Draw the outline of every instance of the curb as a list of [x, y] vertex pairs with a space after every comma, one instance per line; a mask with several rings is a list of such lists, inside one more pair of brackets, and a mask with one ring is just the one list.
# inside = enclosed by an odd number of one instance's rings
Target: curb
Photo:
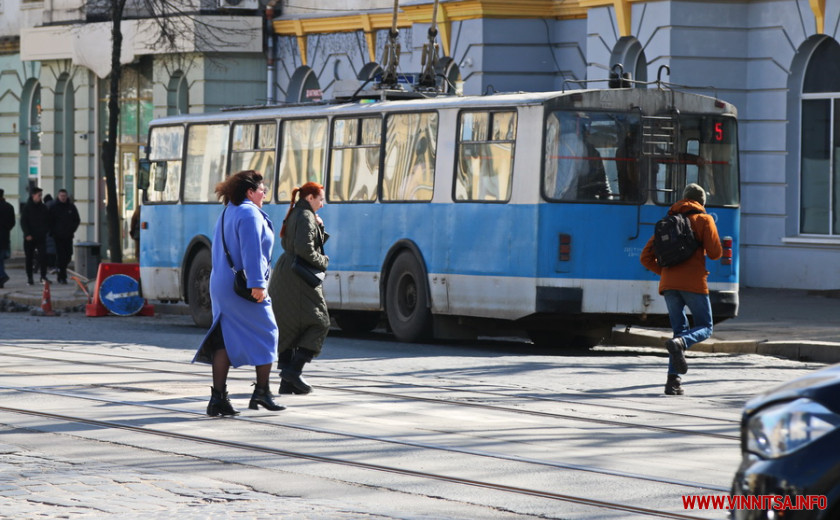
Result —
[[[690, 351], [713, 353], [744, 354], [754, 354], [778, 357], [799, 361], [803, 361], [827, 363], [840, 363], [840, 343], [803, 340], [779, 341], [755, 340], [725, 341], [711, 338], [703, 342], [692, 346]], [[634, 329], [633, 333], [617, 329], [612, 332], [612, 343], [617, 346], [655, 347], [665, 350], [665, 342], [671, 338], [671, 334], [645, 329]]]
[[[8, 293], [0, 293], [0, 300], [6, 299], [22, 305], [39, 308], [41, 307], [42, 297], [18, 292], [10, 292]], [[67, 297], [51, 297], [51, 304], [54, 309], [62, 310], [82, 306], [88, 303], [88, 299], [85, 295], [81, 294], [77, 296]], [[162, 303], [153, 304], [155, 314], [178, 315], [190, 315], [190, 310], [188, 305], [183, 303], [176, 304]]]
[[[37, 307], [41, 307], [42, 299], [40, 296], [35, 296], [27, 294], [12, 292], [0, 296], [0, 298], [4, 298], [19, 304]], [[50, 301], [53, 307], [62, 309], [86, 304], [89, 300], [83, 294], [77, 297], [65, 298], [58, 298], [52, 297]]]

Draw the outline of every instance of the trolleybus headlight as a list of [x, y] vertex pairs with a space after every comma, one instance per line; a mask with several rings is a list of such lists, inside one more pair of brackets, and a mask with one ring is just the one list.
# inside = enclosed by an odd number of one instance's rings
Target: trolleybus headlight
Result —
[[833, 431], [840, 425], [840, 415], [834, 413], [818, 403], [804, 397], [796, 400], [768, 407], [760, 411], [748, 420], [747, 449], [751, 452], [766, 458], [778, 458], [791, 453], [806, 446], [824, 435]]

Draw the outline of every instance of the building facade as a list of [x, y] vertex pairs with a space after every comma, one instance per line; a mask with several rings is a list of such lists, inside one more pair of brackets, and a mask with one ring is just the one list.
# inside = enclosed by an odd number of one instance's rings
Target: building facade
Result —
[[[7, 53], [0, 56], [2, 77], [8, 80], [3, 100], [2, 129], [13, 129], [5, 139], [4, 156], [0, 166], [0, 180], [11, 202], [24, 203], [30, 186], [38, 185], [50, 194], [67, 188], [79, 209], [83, 224], [76, 234], [76, 241], [95, 241], [107, 246], [106, 194], [101, 143], [107, 138], [111, 61], [111, 25], [107, 2], [72, 0], [45, 3], [24, 0], [15, 7], [12, 0], [4, 8], [19, 15], [17, 31]], [[120, 61], [122, 68], [119, 95], [120, 116], [116, 167], [123, 255], [132, 257], [135, 251], [128, 234], [131, 217], [139, 202], [137, 168], [146, 143], [149, 122], [155, 117], [180, 113], [215, 111], [229, 105], [264, 103], [266, 60], [263, 50], [263, 10], [256, 0], [233, 2], [203, 0], [183, 3], [183, 10], [175, 15], [145, 10], [142, 3], [128, 2], [121, 25], [123, 40]], [[21, 250], [20, 229], [13, 233], [13, 250]], [[164, 35], [160, 20], [168, 24]]]
[[[741, 283], [746, 286], [812, 289], [840, 289], [840, 158], [834, 151], [840, 149], [840, 110], [834, 103], [840, 95], [840, 0], [441, 0], [436, 9], [432, 0], [402, 0], [395, 18], [390, 0], [275, 1], [268, 11], [265, 0], [217, 1], [195, 5], [195, 15], [217, 29], [195, 26], [195, 32], [216, 40], [183, 35], [174, 48], [156, 44], [145, 12], [134, 12], [122, 26], [127, 39], [122, 58], [126, 72], [122, 88], [119, 169], [122, 216], [127, 220], [137, 199], [135, 172], [149, 118], [173, 113], [213, 111], [229, 105], [250, 105], [334, 98], [381, 74], [384, 50], [395, 21], [401, 50], [398, 69], [404, 82], [416, 81], [423, 68], [423, 48], [435, 20], [433, 35], [438, 46], [440, 83], [449, 91], [473, 95], [506, 91], [542, 91], [604, 85], [619, 63], [635, 80], [653, 82], [659, 79], [724, 99], [738, 106], [742, 202]], [[49, 193], [66, 186], [80, 205], [85, 226], [78, 239], [103, 241], [104, 192], [99, 144], [103, 138], [108, 72], [108, 26], [84, 0], [45, 3], [26, 0], [19, 7], [18, 28], [0, 25], [0, 184], [12, 201], [25, 199], [25, 189], [33, 177]], [[18, 0], [4, 0], [3, 21]]]

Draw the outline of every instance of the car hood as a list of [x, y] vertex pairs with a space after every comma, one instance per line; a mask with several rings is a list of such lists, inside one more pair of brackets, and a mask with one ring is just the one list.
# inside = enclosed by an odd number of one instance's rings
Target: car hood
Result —
[[794, 379], [755, 397], [746, 404], [744, 409], [745, 415], [750, 415], [757, 410], [775, 402], [786, 401], [804, 397], [818, 402], [835, 413], [840, 413], [840, 363], [814, 372], [810, 374]]

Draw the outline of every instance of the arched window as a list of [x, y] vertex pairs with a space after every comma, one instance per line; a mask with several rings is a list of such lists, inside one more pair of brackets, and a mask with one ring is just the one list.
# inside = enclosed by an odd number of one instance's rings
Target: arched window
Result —
[[810, 57], [802, 84], [801, 127], [800, 200], [800, 233], [818, 235], [840, 235], [840, 43], [827, 37], [814, 50]]
[[180, 71], [176, 71], [170, 79], [167, 89], [167, 115], [177, 115], [189, 113], [189, 87], [185, 75]]
[[40, 85], [37, 80], [31, 79], [25, 85], [22, 94], [19, 112], [20, 116], [19, 120], [20, 136], [19, 168], [21, 173], [20, 193], [25, 195], [28, 186], [40, 184], [41, 134], [41, 102]]
[[73, 138], [75, 134], [74, 115], [74, 91], [71, 79], [67, 73], [63, 73], [56, 84], [55, 97], [54, 128], [55, 128], [54, 141], [55, 156], [53, 165], [56, 189], [65, 188], [73, 192], [73, 181], [74, 173], [73, 169], [75, 152]]
[[367, 62], [362, 68], [359, 72], [357, 78], [362, 81], [365, 81], [369, 79], [373, 79], [377, 74], [381, 74], [382, 70], [381, 66], [377, 63], [373, 62]]
[[[648, 63], [642, 45], [635, 37], [627, 36], [620, 39], [617, 43], [611, 55], [610, 62], [610, 71], [617, 64], [621, 64], [625, 73], [631, 73], [633, 80], [644, 82], [648, 80], [647, 71]], [[645, 88], [645, 85], [635, 85], [639, 88]]]
[[436, 66], [436, 70], [438, 87], [444, 92], [451, 94], [456, 94], [461, 87], [459, 84], [462, 80], [459, 66], [457, 62], [450, 57], [446, 56], [440, 59]]
[[315, 72], [309, 66], [300, 66], [294, 73], [291, 79], [287, 92], [286, 101], [290, 103], [313, 101], [320, 101], [323, 95]]

